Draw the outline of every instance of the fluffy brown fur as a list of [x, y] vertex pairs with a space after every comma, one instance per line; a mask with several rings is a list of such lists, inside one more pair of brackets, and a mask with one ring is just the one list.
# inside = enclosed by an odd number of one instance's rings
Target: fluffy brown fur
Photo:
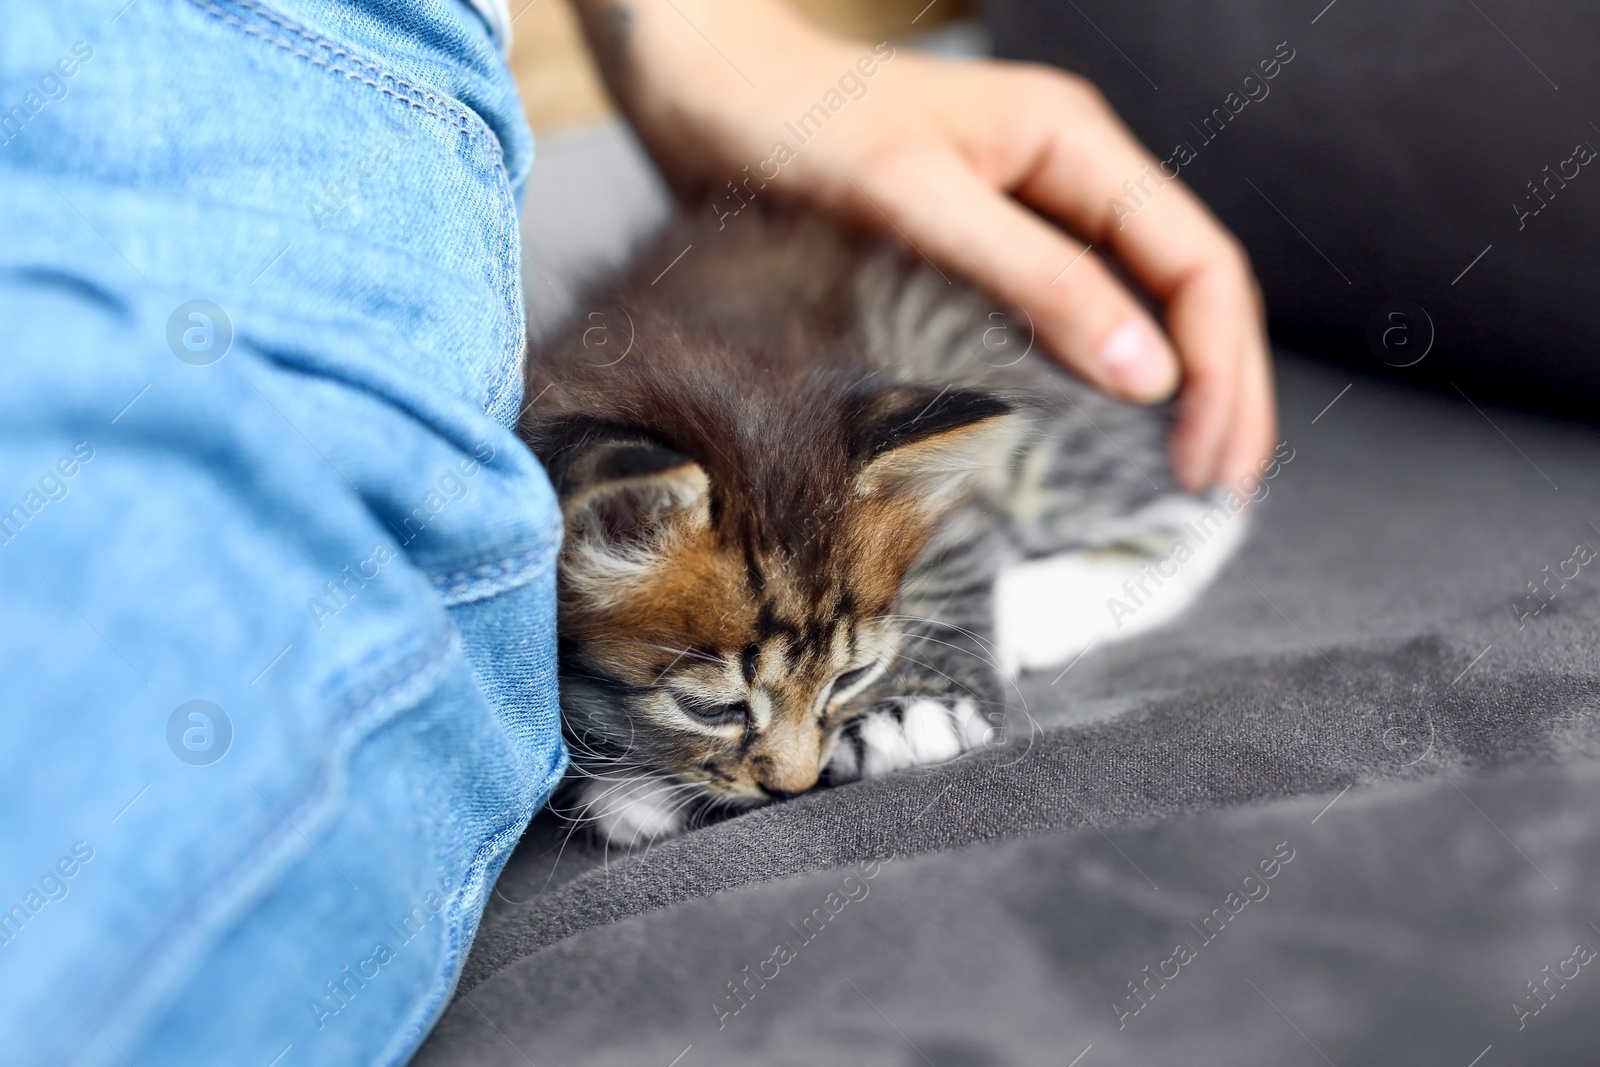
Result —
[[[574, 759], [576, 814], [621, 843], [678, 831], [704, 811], [791, 796], [826, 778], [840, 782], [951, 758], [980, 745], [1003, 744], [1010, 676], [1130, 633], [1115, 616], [1096, 627], [1099, 590], [1144, 574], [1216, 506], [1179, 493], [1165, 464], [1166, 414], [1113, 402], [1034, 354], [1024, 321], [892, 246], [851, 237], [814, 218], [744, 211], [723, 230], [709, 215], [675, 225], [618, 280], [589, 294], [571, 325], [529, 355], [522, 434], [547, 466], [563, 504], [567, 538], [559, 561], [562, 712]], [[1173, 578], [1141, 623], [1178, 612], [1230, 553], [1236, 535]]]
[[742, 219], [722, 233], [710, 222], [679, 224], [621, 280], [591, 296], [575, 322], [529, 357], [521, 433], [546, 465], [563, 503], [568, 536], [561, 560], [560, 617], [563, 711], [579, 774], [611, 782], [619, 795], [645, 776], [678, 792], [684, 804], [706, 799], [749, 804], [813, 787], [844, 725], [872, 703], [872, 686], [895, 657], [900, 633], [893, 616], [903, 578], [945, 514], [971, 492], [972, 473], [987, 464], [1012, 423], [1013, 404], [990, 390], [905, 384], [870, 361], [853, 315], [853, 274], [872, 248], [811, 219]]

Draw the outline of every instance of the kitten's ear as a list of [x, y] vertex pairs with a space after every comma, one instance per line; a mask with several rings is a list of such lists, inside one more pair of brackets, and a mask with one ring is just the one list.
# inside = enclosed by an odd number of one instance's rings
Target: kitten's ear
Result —
[[647, 563], [674, 535], [699, 529], [709, 524], [709, 482], [703, 469], [687, 457], [657, 445], [645, 443], [615, 443], [595, 449], [584, 461], [563, 507], [569, 550], [637, 565]]
[[919, 511], [931, 516], [943, 513], [967, 492], [976, 473], [1001, 463], [1017, 442], [1021, 419], [1015, 404], [980, 390], [948, 389], [942, 391], [902, 385], [868, 399], [856, 420], [853, 446], [861, 466], [855, 482], [858, 495], [892, 495], [912, 500]]

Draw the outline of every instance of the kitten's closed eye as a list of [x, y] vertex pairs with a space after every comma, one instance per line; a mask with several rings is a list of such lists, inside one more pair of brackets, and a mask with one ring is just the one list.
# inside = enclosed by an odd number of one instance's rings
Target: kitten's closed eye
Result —
[[686, 699], [681, 699], [677, 702], [686, 712], [698, 721], [711, 725], [742, 724], [749, 720], [751, 710], [747, 701], [717, 704]]
[[874, 670], [874, 664], [869, 664], [865, 666], [847, 671], [841, 674], [835, 679], [832, 689], [832, 695], [836, 697], [848, 691]]

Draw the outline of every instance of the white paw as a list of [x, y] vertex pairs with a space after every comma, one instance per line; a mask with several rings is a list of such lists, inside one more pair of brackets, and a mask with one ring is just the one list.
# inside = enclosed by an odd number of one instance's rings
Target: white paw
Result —
[[1132, 543], [1140, 546], [1140, 552], [1080, 550], [1016, 563], [1002, 569], [995, 582], [996, 647], [1002, 673], [1011, 678], [1022, 672], [1065, 665], [1076, 655], [1101, 642], [1127, 639], [1171, 622], [1195, 602], [1245, 540], [1250, 519], [1230, 512], [1217, 499], [1174, 496], [1160, 499], [1136, 515], [1091, 532], [1094, 544]]
[[578, 802], [573, 814], [578, 820], [588, 824], [609, 844], [624, 847], [633, 847], [682, 832], [684, 823], [680, 805], [684, 787], [665, 779], [635, 776], [623, 778], [594, 777], [585, 780], [578, 793]]
[[961, 698], [950, 701], [926, 697], [913, 697], [878, 706], [848, 727], [828, 765], [829, 774], [836, 782], [882, 776], [912, 766], [935, 764], [952, 759], [965, 751], [983, 746], [999, 733], [996, 727], [984, 718], [971, 698]]

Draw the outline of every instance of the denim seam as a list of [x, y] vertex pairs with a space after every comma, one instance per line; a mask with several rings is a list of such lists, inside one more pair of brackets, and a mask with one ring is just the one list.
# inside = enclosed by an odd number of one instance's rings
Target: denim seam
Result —
[[[466, 110], [379, 67], [269, 10], [244, 0], [233, 0], [239, 7], [326, 54], [322, 57], [297, 47], [295, 43], [252, 24], [206, 0], [191, 0], [195, 4], [247, 33], [326, 69], [365, 84], [455, 126], [477, 140], [493, 140], [492, 134], [470, 118]], [[395, 84], [392, 88], [375, 79], [385, 79]], [[336, 59], [348, 60], [349, 66], [341, 65]]]
[[498, 855], [502, 866], [534, 815], [540, 810], [566, 771], [569, 757], [563, 747], [527, 801], [506, 821], [474, 855], [454, 897], [441, 961], [443, 975], [428, 989], [408, 1020], [400, 1026], [385, 1053], [384, 1062], [392, 1067], [398, 1067], [408, 1061], [442, 1015], [458, 983], [466, 961], [466, 956], [481, 924], [483, 908], [479, 907], [469, 935], [464, 906], [465, 890], [471, 887], [487, 901], [488, 893], [478, 888], [489, 882], [487, 869]]
[[[507, 359], [503, 359], [494, 385], [484, 399], [484, 408], [486, 412], [491, 411], [496, 407], [509, 384], [521, 385], [524, 370], [527, 347], [526, 328]], [[515, 430], [520, 417], [520, 412], [518, 416], [514, 416], [508, 428]], [[512, 280], [512, 287], [518, 286], [518, 281]]]
[[529, 583], [550, 569], [552, 562], [551, 547], [547, 545], [535, 550], [474, 567], [430, 576], [434, 586], [449, 607], [483, 599]]
[[[419, 648], [380, 670], [378, 679], [364, 679], [370, 661], [348, 667], [336, 676], [333, 684], [344, 691], [332, 704], [323, 739], [328, 758], [311, 769], [309, 783], [296, 791], [300, 783], [291, 783], [289, 789], [296, 798], [289, 808], [296, 820], [280, 811], [292, 832], [286, 834], [271, 818], [264, 821], [265, 830], [240, 847], [210, 885], [245, 884], [245, 895], [270, 894], [275, 884], [268, 875], [280, 863], [285, 871], [307, 853], [292, 851], [307, 826], [317, 833], [327, 827], [320, 825], [337, 784], [348, 775], [350, 758], [365, 737], [370, 736], [384, 721], [370, 721], [373, 708], [395, 694], [405, 692], [432, 674], [437, 675], [455, 645], [454, 629], [446, 623]], [[194, 969], [198, 969], [220, 941], [247, 912], [247, 905], [225, 899], [216, 911], [211, 941], [195, 947]], [[129, 972], [141, 985], [163, 965], [174, 966], [170, 951], [174, 938], [164, 935]], [[181, 990], [186, 977], [180, 976], [162, 997], [134, 1012], [127, 1025], [144, 1040], [144, 1027], [154, 1022]], [[162, 926], [166, 929], [194, 926], [195, 910], [187, 907]], [[112, 1009], [112, 1026], [118, 1025], [116, 1017], [134, 1008], [127, 1001], [141, 999], [124, 991], [116, 995], [122, 1004]], [[419, 701], [389, 710], [397, 716]]]
[[[502, 249], [509, 258], [518, 251], [509, 221], [517, 217], [501, 147], [487, 126], [470, 112], [389, 72], [339, 47], [335, 43], [245, 0], [234, 0], [244, 10], [328, 54], [320, 56], [297, 46], [294, 42], [251, 23], [207, 0], [191, 0], [196, 6], [244, 32], [318, 66], [368, 86], [408, 106], [416, 108], [454, 127], [486, 149], [493, 166], [493, 185], [501, 204], [499, 226]], [[525, 338], [520, 337], [501, 358], [495, 385], [479, 400], [486, 411], [492, 408], [503, 393], [512, 368], [519, 362]], [[517, 286], [498, 270], [508, 326], [516, 324]], [[343, 65], [328, 56], [347, 58], [352, 66]], [[393, 88], [375, 79], [382, 78], [394, 82]]]

